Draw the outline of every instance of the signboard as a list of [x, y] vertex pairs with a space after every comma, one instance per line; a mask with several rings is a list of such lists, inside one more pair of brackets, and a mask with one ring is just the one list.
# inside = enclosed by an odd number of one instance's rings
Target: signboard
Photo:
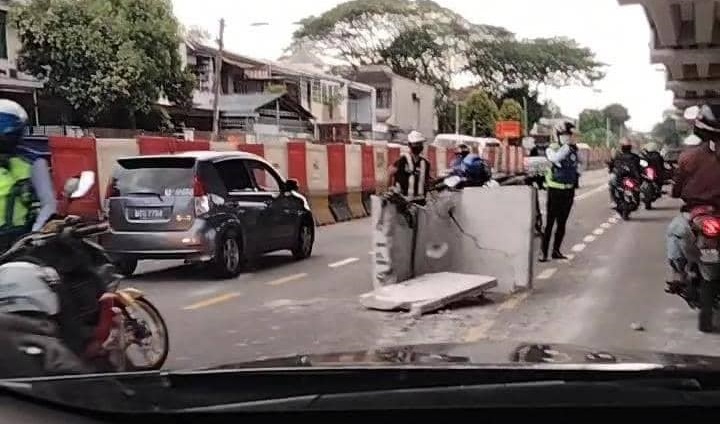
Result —
[[522, 134], [521, 125], [520, 121], [496, 121], [495, 133], [496, 137], [500, 139], [511, 138], [520, 138]]

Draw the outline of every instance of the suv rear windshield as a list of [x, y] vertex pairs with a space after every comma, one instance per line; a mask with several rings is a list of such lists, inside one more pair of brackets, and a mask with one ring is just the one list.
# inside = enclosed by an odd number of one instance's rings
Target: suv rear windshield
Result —
[[119, 165], [115, 170], [113, 177], [113, 192], [114, 196], [138, 195], [146, 194], [163, 196], [184, 195], [193, 196], [193, 182], [195, 158], [187, 158], [175, 157], [173, 158], [144, 158], [122, 159], [118, 161]]

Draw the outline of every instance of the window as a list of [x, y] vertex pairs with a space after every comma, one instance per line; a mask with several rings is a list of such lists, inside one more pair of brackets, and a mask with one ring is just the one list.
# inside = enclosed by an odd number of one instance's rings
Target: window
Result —
[[4, 11], [0, 11], [0, 59], [8, 59], [7, 32], [7, 27], [6, 23], [7, 19], [7, 13]]
[[322, 99], [321, 99], [323, 104], [327, 104], [328, 102], [328, 88], [327, 84], [322, 84]]
[[237, 192], [243, 192], [254, 191], [254, 188], [247, 171], [242, 161], [240, 160], [227, 160], [215, 164], [217, 171], [225, 185], [228, 193]]
[[247, 160], [246, 165], [255, 182], [257, 187], [262, 191], [269, 192], [279, 192], [281, 188], [281, 183], [265, 164], [257, 161]]
[[377, 89], [376, 94], [376, 107], [382, 109], [387, 109], [391, 107], [391, 97], [392, 91], [388, 88], [381, 89]]
[[312, 101], [318, 103], [322, 102], [321, 101], [321, 85], [320, 81], [316, 80], [315, 79], [312, 83]]

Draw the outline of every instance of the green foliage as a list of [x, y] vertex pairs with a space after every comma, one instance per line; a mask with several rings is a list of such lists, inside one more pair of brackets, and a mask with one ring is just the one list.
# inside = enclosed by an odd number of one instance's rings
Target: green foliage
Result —
[[522, 106], [516, 101], [512, 99], [504, 99], [498, 112], [498, 120], [515, 121], [522, 121], [522, 117], [523, 113]]
[[[607, 140], [607, 132], [606, 128], [597, 127], [588, 130], [581, 133], [581, 137], [582, 141], [592, 146], [606, 146]], [[611, 145], [616, 144], [618, 139], [617, 135], [611, 132], [610, 131], [609, 140]]]
[[[304, 18], [294, 36], [294, 45], [303, 44], [315, 52], [333, 56], [354, 67], [369, 64], [387, 64], [398, 74], [434, 86], [437, 92], [436, 105], [441, 131], [455, 119], [450, 94], [450, 83], [455, 76], [471, 74], [479, 80], [483, 89], [494, 97], [511, 97], [503, 94], [509, 85], [521, 83], [526, 91], [527, 84], [543, 83], [553, 85], [576, 83], [586, 84], [602, 77], [601, 64], [595, 60], [592, 51], [579, 46], [572, 40], [558, 38], [529, 40], [517, 40], [512, 33], [503, 28], [472, 23], [455, 12], [429, 0], [352, 0], [340, 4], [318, 16]], [[529, 111], [529, 122], [535, 122], [542, 114]], [[522, 97], [514, 99], [521, 104]]]
[[579, 118], [578, 130], [584, 135], [588, 133], [593, 130], [600, 129], [605, 130], [606, 126], [605, 116], [603, 112], [599, 110], [595, 109], [585, 109], [580, 113]]
[[615, 103], [607, 106], [603, 109], [603, 113], [605, 117], [610, 120], [610, 126], [612, 131], [616, 134], [621, 134], [621, 128], [625, 129], [625, 124], [630, 118], [627, 108], [620, 104]]
[[652, 136], [656, 138], [666, 145], [675, 146], [679, 146], [681, 143], [683, 138], [687, 136], [688, 132], [686, 128], [681, 127], [678, 122], [670, 117], [666, 117], [663, 121], [655, 125], [651, 132]]
[[172, 15], [172, 6], [169, 0], [32, 0], [15, 8], [12, 15], [22, 44], [19, 60], [19, 68], [45, 81], [45, 91], [64, 100], [73, 108], [80, 123], [91, 123], [113, 108], [121, 107], [126, 110], [132, 124], [137, 112], [148, 113], [153, 105], [163, 96], [184, 108], [190, 104], [194, 79], [191, 73], [183, 69], [178, 47], [180, 42], [178, 23]]
[[544, 109], [544, 105], [538, 101], [538, 91], [532, 90], [526, 85], [508, 89], [502, 94], [501, 99], [512, 99], [522, 105], [524, 98], [526, 103], [528, 124], [528, 129], [532, 128], [533, 124], [537, 122], [543, 115]]
[[498, 109], [495, 103], [489, 97], [486, 93], [480, 90], [475, 90], [467, 99], [461, 107], [460, 119], [461, 131], [465, 134], [472, 134], [473, 126], [473, 121], [475, 122], [476, 136], [493, 136], [498, 115]]

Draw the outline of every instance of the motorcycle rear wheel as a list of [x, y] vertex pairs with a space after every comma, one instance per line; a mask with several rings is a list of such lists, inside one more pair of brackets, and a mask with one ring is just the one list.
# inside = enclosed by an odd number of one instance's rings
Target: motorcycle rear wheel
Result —
[[[126, 359], [130, 364], [130, 368], [135, 371], [144, 371], [157, 370], [161, 368], [167, 359], [169, 352], [169, 338], [167, 326], [159, 311], [150, 301], [143, 297], [135, 299], [133, 305], [126, 305], [126, 308], [138, 310], [141, 315], [149, 320], [148, 327], [157, 331], [149, 336], [155, 339], [159, 338], [160, 345], [159, 354], [143, 364], [138, 364], [127, 354]], [[126, 354], [128, 348], [134, 345], [140, 349], [144, 349], [136, 343], [131, 343], [126, 348]], [[133, 315], [138, 315], [134, 312]]]
[[713, 324], [714, 310], [716, 299], [718, 293], [717, 282], [707, 281], [703, 280], [700, 285], [700, 301], [699, 299], [700, 308], [698, 316], [698, 327], [699, 331], [707, 333], [713, 332], [714, 328]]

